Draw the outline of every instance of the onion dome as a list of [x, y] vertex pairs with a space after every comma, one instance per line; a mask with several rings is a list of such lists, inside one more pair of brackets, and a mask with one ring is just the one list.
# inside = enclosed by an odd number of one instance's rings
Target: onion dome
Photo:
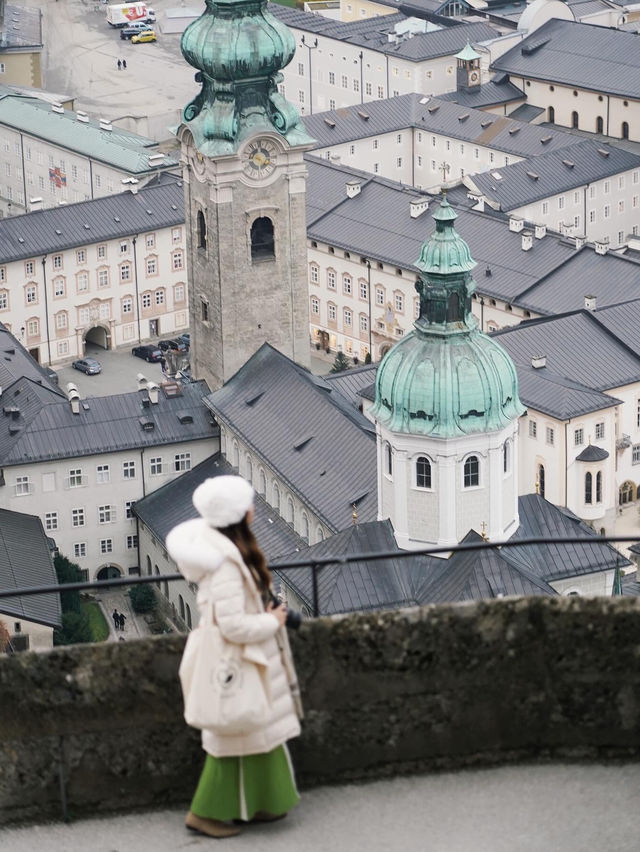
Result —
[[292, 145], [311, 143], [297, 111], [278, 91], [277, 87], [283, 78], [279, 71], [290, 62], [295, 53], [295, 40], [289, 29], [269, 12], [266, 0], [206, 0], [205, 12], [187, 27], [181, 38], [181, 50], [187, 62], [199, 70], [194, 79], [202, 85], [202, 91], [184, 109], [183, 118], [193, 135], [196, 147], [203, 155], [212, 156], [235, 152], [245, 137], [264, 131], [276, 131]]
[[471, 296], [475, 288], [470, 272], [475, 266], [467, 244], [454, 229], [456, 214], [445, 198], [434, 216], [437, 228], [431, 238], [424, 243], [416, 265], [421, 274], [416, 284], [420, 299], [420, 315], [414, 324], [414, 330], [388, 352], [377, 370], [375, 403], [372, 412], [378, 421], [392, 431], [446, 438], [498, 430], [505, 427], [524, 412], [519, 396], [516, 369], [508, 353], [493, 339], [479, 330], [471, 309]]

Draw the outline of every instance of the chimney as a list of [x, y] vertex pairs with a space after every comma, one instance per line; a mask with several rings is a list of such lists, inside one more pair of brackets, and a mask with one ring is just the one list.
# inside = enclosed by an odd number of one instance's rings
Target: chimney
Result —
[[360, 194], [361, 190], [361, 184], [360, 180], [356, 179], [352, 179], [346, 182], [346, 189], [347, 197], [352, 198]]
[[43, 198], [39, 196], [38, 197], [30, 198], [29, 201], [29, 208], [30, 212], [42, 209], [43, 202]]
[[533, 243], [533, 235], [531, 231], [526, 230], [522, 231], [521, 238], [521, 246], [523, 251], [528, 251], [532, 249]]
[[607, 237], [606, 239], [595, 241], [595, 252], [600, 255], [606, 255], [608, 251], [609, 245], [609, 241]]
[[148, 381], [142, 373], [138, 373], [136, 378], [138, 383], [138, 390], [146, 390], [148, 385]]
[[546, 367], [546, 355], [536, 355], [538, 356], [533, 356], [531, 360], [531, 364], [534, 369], [538, 369]]
[[523, 230], [524, 224], [524, 220], [516, 217], [509, 217], [509, 230], [513, 232], [519, 232]]
[[429, 200], [421, 198], [419, 199], [412, 199], [410, 202], [410, 214], [411, 218], [415, 218], [419, 217], [422, 213], [428, 210], [429, 204]]
[[484, 196], [480, 196], [470, 195], [470, 199], [475, 202], [474, 206], [472, 209], [479, 212], [484, 212], [485, 206], [485, 200]]
[[74, 389], [68, 391], [68, 397], [70, 404], [71, 410], [74, 415], [79, 415], [80, 411], [80, 395], [78, 391]]
[[546, 233], [546, 225], [540, 224], [535, 224], [535, 239], [541, 239], [545, 237]]
[[581, 235], [582, 236], [576, 236], [575, 239], [575, 246], [576, 250], [583, 248], [586, 243], [586, 237]]
[[157, 406], [159, 399], [159, 386], [154, 382], [149, 381], [147, 385], [150, 403]]
[[595, 311], [596, 309], [596, 303], [597, 301], [596, 296], [590, 295], [586, 295], [584, 298], [584, 306], [586, 310]]

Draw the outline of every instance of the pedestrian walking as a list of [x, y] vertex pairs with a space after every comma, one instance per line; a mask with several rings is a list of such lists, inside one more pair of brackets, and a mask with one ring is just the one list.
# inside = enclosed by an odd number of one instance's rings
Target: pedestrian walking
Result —
[[123, 59], [122, 62], [122, 66], [123, 70], [126, 70], [127, 68], [127, 63], [125, 59]]
[[302, 713], [296, 676], [285, 627], [286, 607], [271, 600], [272, 576], [250, 527], [253, 514], [254, 489], [240, 476], [219, 476], [205, 480], [193, 493], [193, 503], [201, 517], [180, 524], [171, 531], [166, 540], [167, 549], [188, 581], [198, 584], [198, 604], [201, 619], [210, 620], [213, 613], [216, 630], [226, 650], [237, 644], [253, 651], [251, 660], [263, 660], [257, 667], [269, 684], [264, 723], [232, 727], [233, 733], [222, 734], [206, 729], [202, 731], [202, 745], [206, 755], [204, 767], [185, 822], [188, 828], [210, 836], [221, 838], [238, 834], [242, 829], [231, 821], [266, 822], [282, 818], [299, 800], [286, 741], [299, 735]]
[[112, 614], [112, 618], [114, 622], [114, 627], [117, 631], [119, 628], [119, 623], [120, 625], [119, 619], [120, 617], [118, 611], [114, 607], [114, 610]]
[[119, 58], [117, 61], [117, 66], [118, 70], [121, 70], [122, 64], [121, 60]]
[[122, 612], [120, 613], [119, 614], [119, 627], [121, 631], [124, 631], [126, 617]]

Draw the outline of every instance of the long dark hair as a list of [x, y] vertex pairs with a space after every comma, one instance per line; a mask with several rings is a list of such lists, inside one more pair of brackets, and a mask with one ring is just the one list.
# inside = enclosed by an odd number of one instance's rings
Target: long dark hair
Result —
[[248, 512], [239, 522], [223, 528], [219, 528], [219, 532], [229, 538], [238, 549], [244, 562], [248, 567], [261, 590], [271, 589], [272, 577], [263, 552], [260, 548], [248, 522]]

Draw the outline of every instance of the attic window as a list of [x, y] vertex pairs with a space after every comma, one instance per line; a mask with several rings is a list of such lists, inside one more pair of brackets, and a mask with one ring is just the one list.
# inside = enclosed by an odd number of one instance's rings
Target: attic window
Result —
[[541, 144], [547, 144], [552, 140], [552, 136], [550, 135], [548, 135], [541, 138]]
[[458, 120], [459, 122], [463, 122], [467, 119], [468, 119], [470, 114], [468, 113], [466, 113], [459, 116], [458, 115]]
[[119, 221], [120, 223], [120, 218], [117, 216], [114, 217], [114, 222], [118, 223]]
[[153, 211], [149, 209], [146, 210], [147, 215], [153, 215]]
[[86, 223], [84, 225], [84, 229], [88, 230], [90, 229], [90, 225]]
[[605, 158], [608, 157], [610, 152], [604, 149], [600, 148], [598, 148], [598, 153]]
[[61, 235], [61, 233], [62, 233], [60, 229], [55, 229], [56, 236], [57, 235]]
[[177, 210], [177, 206], [174, 204], [172, 204], [171, 207], [172, 210]]
[[502, 180], [502, 177], [500, 173], [496, 171], [492, 172], [491, 171], [491, 175], [494, 179], [498, 180]]
[[19, 243], [23, 243], [25, 242], [24, 238], [20, 237], [18, 237], [18, 241]]
[[514, 135], [519, 132], [521, 128], [518, 126], [514, 126], [509, 129], [509, 133], [510, 135]]
[[571, 169], [574, 168], [574, 162], [568, 160], [564, 160], [562, 161], [564, 165]]
[[369, 114], [365, 113], [367, 112], [361, 111], [359, 109], [358, 114], [363, 120], [368, 121], [369, 119]]
[[328, 118], [325, 118], [324, 120], [327, 125], [332, 128], [334, 128], [336, 125], [335, 121], [332, 120]]
[[183, 425], [193, 423], [193, 417], [191, 413], [183, 411], [179, 411], [177, 415], [179, 422]]
[[529, 171], [525, 172], [529, 178], [536, 181], [539, 179], [539, 175], [533, 172]]
[[302, 439], [293, 445], [293, 449], [297, 451], [301, 451], [304, 447], [308, 445], [311, 440], [312, 440], [313, 436], [307, 436]]
[[144, 417], [140, 417], [139, 420], [140, 425], [143, 431], [153, 431], [155, 427], [154, 421], [148, 418]]
[[481, 127], [485, 128], [489, 126], [493, 123], [493, 121], [489, 119], [485, 120], [484, 119], [481, 123]]
[[428, 112], [431, 114], [436, 112], [440, 107], [440, 105], [438, 104], [436, 104], [429, 107], [428, 108]]

